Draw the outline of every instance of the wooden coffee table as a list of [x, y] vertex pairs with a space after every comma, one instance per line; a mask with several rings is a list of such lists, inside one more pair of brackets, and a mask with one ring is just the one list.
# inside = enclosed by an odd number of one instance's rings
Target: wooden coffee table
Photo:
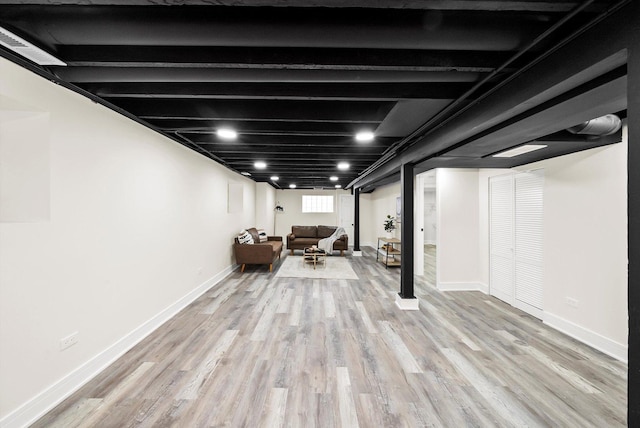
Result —
[[327, 255], [325, 251], [316, 247], [317, 248], [307, 247], [309, 248], [304, 248], [303, 253], [303, 260], [305, 264], [312, 264], [315, 271], [317, 264], [322, 264], [326, 266], [326, 257]]

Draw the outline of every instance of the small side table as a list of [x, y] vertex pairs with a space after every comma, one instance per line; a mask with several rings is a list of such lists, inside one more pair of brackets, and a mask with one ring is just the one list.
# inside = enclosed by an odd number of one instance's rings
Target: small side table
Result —
[[305, 264], [313, 264], [314, 271], [316, 268], [317, 264], [321, 263], [326, 266], [326, 258], [327, 254], [324, 250], [317, 248], [307, 247], [309, 248], [304, 248], [303, 253], [303, 260]]

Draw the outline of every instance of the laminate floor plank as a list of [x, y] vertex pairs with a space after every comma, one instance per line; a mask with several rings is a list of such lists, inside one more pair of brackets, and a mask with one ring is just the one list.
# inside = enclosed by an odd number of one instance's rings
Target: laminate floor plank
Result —
[[[416, 277], [415, 292], [420, 301], [420, 311], [400, 311], [395, 304], [401, 271], [375, 262], [375, 250], [365, 246], [362, 257], [346, 257], [360, 279], [336, 279], [274, 278], [274, 274], [258, 268], [232, 273], [35, 423], [35, 427], [448, 427], [578, 426], [583, 427], [620, 427], [626, 424], [627, 366], [542, 324], [539, 320], [480, 292], [440, 292], [432, 286], [436, 276], [429, 270], [424, 278]], [[435, 247], [425, 248], [425, 266], [435, 266]]]

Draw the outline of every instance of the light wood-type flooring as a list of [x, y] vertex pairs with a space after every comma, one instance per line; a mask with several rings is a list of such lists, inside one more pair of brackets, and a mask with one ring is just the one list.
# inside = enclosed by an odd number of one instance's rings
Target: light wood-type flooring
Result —
[[375, 249], [365, 248], [363, 257], [348, 257], [360, 280], [322, 280], [277, 278], [264, 267], [249, 267], [245, 273], [234, 272], [36, 423], [35, 427], [359, 427], [613, 427], [626, 425], [626, 366], [546, 326], [538, 320], [480, 292], [439, 292], [420, 279], [416, 284], [420, 311], [400, 311], [395, 304], [400, 268], [386, 268], [375, 261]]

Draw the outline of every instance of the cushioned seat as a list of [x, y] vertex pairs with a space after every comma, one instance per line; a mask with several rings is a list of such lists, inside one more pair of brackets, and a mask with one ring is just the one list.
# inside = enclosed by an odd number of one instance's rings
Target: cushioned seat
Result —
[[[292, 232], [287, 235], [287, 247], [292, 255], [294, 250], [304, 250], [304, 248], [317, 245], [320, 239], [326, 238], [332, 235], [338, 227], [336, 226], [296, 226], [292, 226]], [[340, 251], [340, 256], [344, 255], [344, 250], [348, 250], [348, 235], [341, 235], [334, 243], [333, 246], [333, 250]]]
[[241, 271], [243, 273], [247, 264], [268, 264], [270, 273], [273, 269], [273, 263], [276, 259], [280, 259], [283, 246], [282, 237], [276, 236], [267, 236], [267, 242], [260, 242], [260, 237], [257, 229], [253, 228], [247, 229], [253, 240], [253, 243], [240, 243], [238, 237], [235, 238], [235, 242], [233, 248], [236, 262], [241, 265]]

